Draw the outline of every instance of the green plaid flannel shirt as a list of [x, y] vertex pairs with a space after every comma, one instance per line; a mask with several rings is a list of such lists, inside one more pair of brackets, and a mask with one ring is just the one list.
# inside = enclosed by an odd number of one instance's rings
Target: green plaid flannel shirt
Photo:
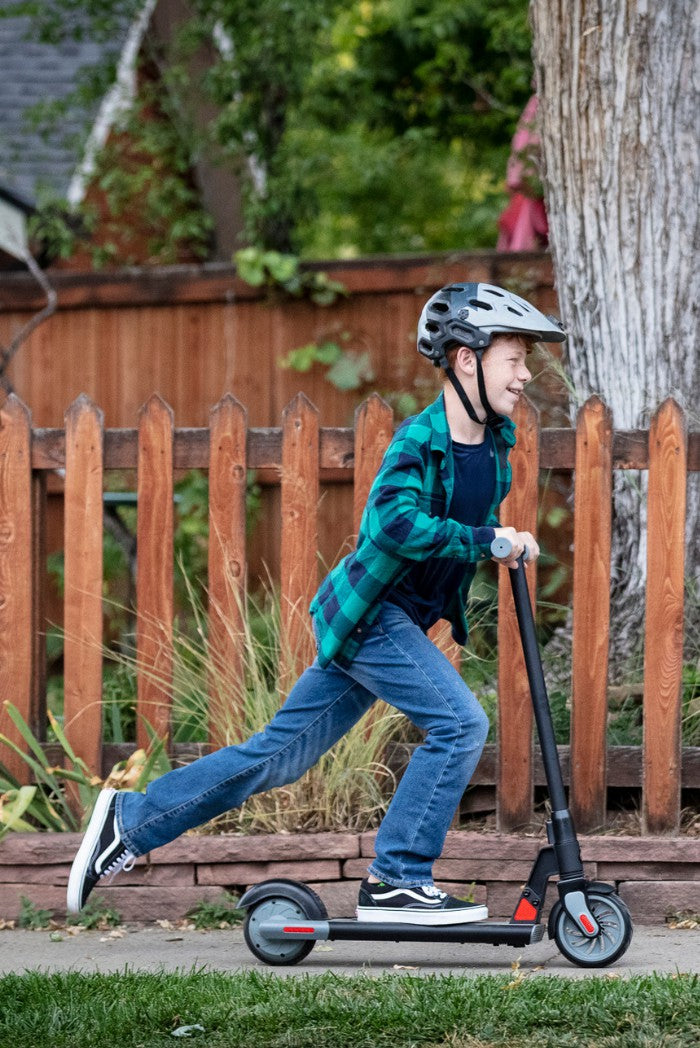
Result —
[[[465, 563], [464, 577], [446, 615], [452, 626], [452, 635], [458, 644], [466, 643], [468, 628], [465, 613], [466, 598], [479, 561], [491, 557], [489, 544], [475, 542], [474, 529], [447, 517], [454, 486], [454, 465], [443, 393], [423, 411], [402, 424], [392, 439], [373, 484], [362, 517], [356, 548], [328, 574], [310, 605], [317, 637], [319, 665], [326, 666], [333, 660], [348, 666], [357, 652], [365, 634], [378, 615], [385, 593], [407, 573], [413, 562], [433, 557], [453, 558]], [[507, 457], [515, 441], [515, 425], [507, 418], [499, 430], [487, 429], [487, 439], [493, 440], [496, 464], [494, 500], [484, 525], [498, 527], [497, 509], [511, 487], [511, 468]]]

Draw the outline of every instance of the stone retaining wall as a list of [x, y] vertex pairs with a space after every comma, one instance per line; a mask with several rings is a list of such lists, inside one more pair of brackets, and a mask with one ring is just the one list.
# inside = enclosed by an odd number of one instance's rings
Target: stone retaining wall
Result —
[[[373, 854], [374, 833], [319, 833], [239, 837], [186, 835], [138, 860], [132, 872], [120, 874], [111, 885], [100, 886], [99, 894], [129, 922], [182, 917], [200, 901], [218, 899], [223, 888], [239, 894], [245, 887], [276, 876], [305, 881], [321, 895], [331, 916], [353, 915], [359, 883]], [[700, 911], [700, 838], [581, 837], [581, 846], [587, 877], [617, 884], [619, 893], [638, 923], [662, 923], [668, 913], [685, 910]], [[542, 838], [451, 830], [434, 871], [437, 884], [460, 895], [474, 883], [474, 900], [487, 902], [491, 916], [510, 916]], [[81, 839], [79, 834], [8, 834], [0, 843], [0, 920], [17, 918], [22, 895], [59, 917], [65, 916], [65, 892], [70, 865]], [[555, 892], [548, 892], [548, 903], [554, 900]]]

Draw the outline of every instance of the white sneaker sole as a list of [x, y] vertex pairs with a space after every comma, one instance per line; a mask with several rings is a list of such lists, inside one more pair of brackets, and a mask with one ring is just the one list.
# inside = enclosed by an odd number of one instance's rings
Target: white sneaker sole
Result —
[[440, 926], [472, 923], [487, 919], [489, 915], [486, 905], [477, 906], [464, 910], [419, 911], [400, 908], [356, 907], [356, 915], [359, 921], [374, 923], [384, 922], [394, 924], [407, 924], [427, 926]]
[[67, 911], [70, 915], [79, 913], [81, 908], [80, 901], [85, 875], [85, 870], [103, 828], [106, 815], [112, 798], [117, 791], [113, 789], [104, 789], [99, 795], [82, 842], [71, 867], [67, 890]]

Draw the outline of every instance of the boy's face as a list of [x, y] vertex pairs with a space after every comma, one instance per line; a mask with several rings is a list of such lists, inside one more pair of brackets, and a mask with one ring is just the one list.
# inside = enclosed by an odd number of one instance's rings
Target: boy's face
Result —
[[[503, 334], [494, 336], [492, 343], [483, 355], [482, 362], [487, 395], [492, 408], [499, 414], [512, 417], [523, 389], [532, 376], [526, 364], [526, 357], [531, 345], [519, 336]], [[463, 347], [458, 352], [457, 362], [463, 365], [470, 384], [474, 387], [472, 394], [476, 391], [475, 359], [472, 351]]]

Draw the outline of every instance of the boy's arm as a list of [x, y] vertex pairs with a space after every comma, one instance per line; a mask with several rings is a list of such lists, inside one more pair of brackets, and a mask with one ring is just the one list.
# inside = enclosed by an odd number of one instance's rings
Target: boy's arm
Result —
[[363, 525], [369, 539], [384, 552], [420, 561], [433, 556], [451, 558], [467, 562], [474, 562], [490, 557], [490, 543], [496, 535], [492, 526], [470, 527], [449, 519], [430, 515], [429, 494], [425, 489], [426, 464], [421, 453], [421, 445], [406, 441], [398, 441], [390, 447], [370, 493], [363, 521]]

